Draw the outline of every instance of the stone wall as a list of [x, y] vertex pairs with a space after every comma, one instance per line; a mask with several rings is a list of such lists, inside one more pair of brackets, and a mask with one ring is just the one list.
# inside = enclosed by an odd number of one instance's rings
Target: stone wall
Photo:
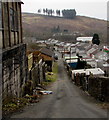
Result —
[[97, 99], [101, 100], [102, 101], [109, 101], [109, 77], [106, 77], [102, 76], [100, 77], [89, 77], [88, 83], [88, 87], [89, 89], [88, 90], [89, 94]]
[[20, 44], [16, 46], [15, 46], [12, 48], [3, 52], [2, 62], [3, 60], [2, 66], [3, 64], [2, 69], [3, 76], [2, 83], [2, 89], [3, 99], [4, 99], [9, 96], [10, 96], [10, 95], [19, 97], [23, 95], [23, 91], [22, 90], [24, 85], [27, 80], [27, 66], [26, 49], [26, 45], [24, 44]]
[[39, 84], [40, 84], [45, 81], [45, 62], [42, 61], [42, 59], [38, 62], [40, 63], [34, 64], [36, 65], [32, 68], [31, 73], [31, 78], [34, 84], [34, 88]]

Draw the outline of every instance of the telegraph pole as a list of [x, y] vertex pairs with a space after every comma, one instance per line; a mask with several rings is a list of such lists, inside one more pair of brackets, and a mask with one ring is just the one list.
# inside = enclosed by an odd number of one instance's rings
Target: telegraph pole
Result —
[[71, 45], [70, 47], [70, 64], [71, 62]]

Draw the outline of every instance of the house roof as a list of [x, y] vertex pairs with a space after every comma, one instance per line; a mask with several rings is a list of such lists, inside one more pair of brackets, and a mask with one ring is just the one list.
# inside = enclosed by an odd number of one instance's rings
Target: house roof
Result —
[[85, 46], [86, 51], [89, 51], [87, 50], [91, 49], [92, 45], [90, 44], [87, 46]]
[[84, 69], [76, 70], [72, 70], [72, 73], [76, 73], [74, 74], [79, 73], [86, 73], [86, 75], [89, 75], [90, 73], [94, 75], [104, 75], [104, 71], [99, 68], [93, 68], [89, 69]]
[[92, 48], [88, 50], [87, 53], [87, 54], [91, 54], [97, 51], [97, 49], [93, 48]]
[[15, 2], [21, 2], [19, 3], [24, 4], [22, 0], [15, 0]]
[[77, 63], [78, 60], [76, 59], [72, 59], [70, 60], [66, 60], [66, 63]]
[[3, 2], [18, 2], [22, 4], [25, 4], [20, 0], [3, 0]]
[[42, 54], [40, 54], [40, 57], [42, 57], [44, 61], [52, 61], [54, 59], [52, 57]]
[[41, 48], [40, 51], [41, 53], [46, 55], [52, 57], [54, 53], [53, 52], [51, 49], [45, 48]]
[[89, 45], [89, 43], [81, 43], [77, 45], [77, 48], [80, 50], [85, 50], [85, 47]]
[[77, 37], [77, 41], [84, 41], [82, 42], [87, 41], [92, 41], [92, 38], [94, 37]]
[[107, 61], [109, 58], [108, 54], [102, 51], [101, 51], [96, 54], [96, 58], [100, 59], [101, 60]]
[[72, 57], [67, 56], [67, 57], [64, 58], [67, 59], [77, 59], [79, 57], [77, 56], [70, 56]]

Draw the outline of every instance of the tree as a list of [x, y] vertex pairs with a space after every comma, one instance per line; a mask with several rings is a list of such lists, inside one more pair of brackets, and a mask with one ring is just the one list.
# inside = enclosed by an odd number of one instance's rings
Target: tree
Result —
[[56, 11], [52, 10], [52, 14], [55, 14], [55, 12]]
[[58, 16], [60, 16], [60, 10], [56, 10], [57, 17]]
[[38, 13], [41, 13], [41, 9], [38, 9]]
[[92, 43], [95, 44], [99, 45], [100, 44], [99, 35], [95, 33], [93, 36]]
[[48, 14], [48, 9], [46, 7], [46, 11], [45, 9], [46, 14]]
[[67, 10], [69, 9], [65, 10], [66, 9], [62, 10], [62, 13], [63, 17], [67, 18], [72, 19], [76, 17], [76, 13], [75, 9], [73, 9]]
[[44, 15], [46, 12], [46, 10], [44, 8], [43, 11]]
[[60, 10], [58, 10], [58, 14], [60, 17]]
[[58, 17], [58, 10], [56, 10], [56, 14]]
[[50, 8], [49, 12], [52, 17], [53, 12], [52, 8], [51, 10]]

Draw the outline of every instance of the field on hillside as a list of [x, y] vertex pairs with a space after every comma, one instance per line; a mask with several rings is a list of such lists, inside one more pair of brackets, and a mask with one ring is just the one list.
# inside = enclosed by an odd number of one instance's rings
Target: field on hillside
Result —
[[75, 34], [76, 32], [77, 36], [93, 36], [94, 33], [98, 33], [102, 42], [105, 42], [106, 40], [107, 23], [106, 21], [93, 18], [86, 17], [82, 16], [78, 16], [74, 19], [68, 19], [57, 17], [50, 17], [42, 15], [32, 14], [23, 14], [23, 24], [24, 36], [32, 36], [36, 38], [37, 39], [46, 39], [50, 37], [52, 37], [53, 34], [56, 34], [52, 31], [55, 27], [56, 28], [59, 26], [60, 31], [58, 32], [62, 33], [64, 30], [68, 30], [68, 33], [71, 34]]

